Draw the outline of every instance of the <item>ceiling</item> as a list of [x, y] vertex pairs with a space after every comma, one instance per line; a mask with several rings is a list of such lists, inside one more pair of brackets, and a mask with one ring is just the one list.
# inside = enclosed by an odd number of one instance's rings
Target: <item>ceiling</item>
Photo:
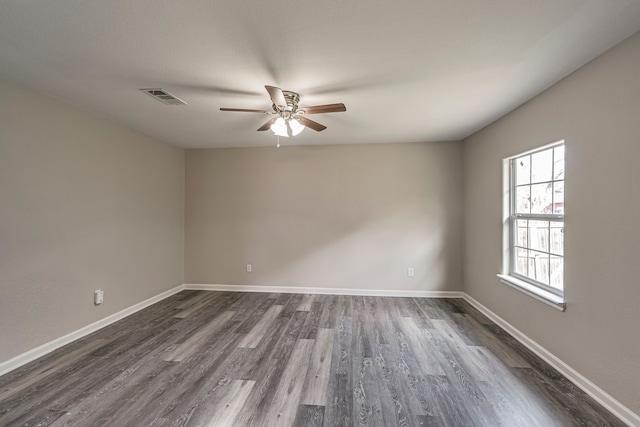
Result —
[[[419, 0], [390, 1], [370, 0], [227, 1], [217, 0], [121, 0], [99, 1], [75, 0], [1, 0], [0, 5], [0, 78], [42, 92], [180, 147], [201, 148], [275, 145], [276, 137], [270, 132], [255, 132], [270, 117], [251, 113], [220, 112], [219, 107], [272, 109], [264, 84], [301, 93], [300, 107], [343, 102], [348, 112], [317, 115], [311, 117], [329, 128], [319, 134], [310, 129], [283, 142], [296, 145], [461, 140], [487, 125], [640, 29], [640, 0]], [[138, 88], [161, 87], [187, 102], [187, 106], [167, 106], [140, 92]]]

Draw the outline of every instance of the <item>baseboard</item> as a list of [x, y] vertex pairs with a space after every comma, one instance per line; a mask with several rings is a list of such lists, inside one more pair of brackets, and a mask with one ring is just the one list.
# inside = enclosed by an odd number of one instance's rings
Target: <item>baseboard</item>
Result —
[[411, 297], [436, 298], [463, 298], [463, 292], [457, 291], [423, 291], [401, 290], [384, 290], [344, 288], [332, 288], [272, 286], [236, 285], [214, 284], [185, 284], [183, 289], [192, 290], [223, 291], [240, 292], [288, 293], [307, 294], [342, 295], [363, 296]]
[[477, 309], [534, 353], [558, 371], [569, 380], [585, 392], [622, 421], [631, 426], [640, 426], [640, 416], [632, 411], [563, 361], [532, 339], [496, 314], [469, 295], [463, 292], [463, 297], [466, 301]]
[[59, 348], [107, 326], [132, 314], [160, 301], [181, 291], [185, 288], [183, 284], [129, 307], [86, 326], [42, 345], [19, 355], [8, 360], [0, 363], [0, 376], [20, 367]]

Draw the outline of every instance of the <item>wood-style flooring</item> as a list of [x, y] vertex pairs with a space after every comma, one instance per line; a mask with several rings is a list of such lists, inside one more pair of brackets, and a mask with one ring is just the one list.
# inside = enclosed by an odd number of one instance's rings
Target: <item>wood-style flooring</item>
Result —
[[0, 377], [0, 426], [455, 426], [620, 426], [624, 425], [583, 392], [463, 300], [441, 299], [184, 291]]

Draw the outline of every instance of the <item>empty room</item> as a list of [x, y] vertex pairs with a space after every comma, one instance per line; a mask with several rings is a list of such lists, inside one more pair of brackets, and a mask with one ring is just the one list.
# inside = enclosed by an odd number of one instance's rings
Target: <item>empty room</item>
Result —
[[298, 2], [148, 1], [0, 1], [0, 426], [640, 426], [640, 232], [636, 227], [640, 213], [640, 113], [640, 2], [634, 0], [354, 1]]

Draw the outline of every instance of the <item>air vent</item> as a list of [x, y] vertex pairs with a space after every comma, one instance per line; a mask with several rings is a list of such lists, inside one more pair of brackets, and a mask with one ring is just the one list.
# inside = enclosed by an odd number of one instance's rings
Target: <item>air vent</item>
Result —
[[165, 90], [160, 88], [148, 88], [144, 89], [139, 89], [143, 92], [163, 103], [169, 105], [187, 105], [187, 103], [176, 97]]

